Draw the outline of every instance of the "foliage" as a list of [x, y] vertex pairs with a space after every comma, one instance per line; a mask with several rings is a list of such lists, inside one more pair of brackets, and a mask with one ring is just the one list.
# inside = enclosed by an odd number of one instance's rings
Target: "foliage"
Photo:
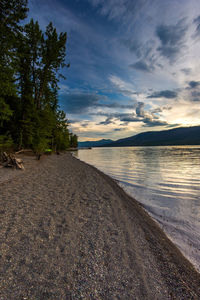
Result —
[[71, 133], [70, 136], [70, 147], [73, 148], [77, 148], [78, 146], [78, 139], [77, 135]]
[[13, 142], [10, 136], [6, 135], [3, 135], [5, 136], [0, 135], [0, 153], [4, 151], [10, 151], [13, 147]]
[[31, 148], [37, 153], [45, 152], [45, 150], [50, 148], [56, 151], [65, 149], [76, 144], [77, 137], [69, 133], [68, 128], [68, 123], [64, 112], [59, 109], [58, 102], [58, 85], [59, 79], [62, 75], [59, 73], [61, 68], [68, 67], [65, 63], [65, 57], [67, 36], [66, 33], [57, 33], [56, 29], [51, 22], [47, 25], [45, 33], [41, 30], [38, 22], [31, 19], [29, 23], [23, 26], [20, 25], [20, 21], [25, 19], [27, 12], [27, 0], [1, 0], [0, 17], [0, 89], [0, 144], [8, 145], [12, 140], [18, 149], [25, 147]]

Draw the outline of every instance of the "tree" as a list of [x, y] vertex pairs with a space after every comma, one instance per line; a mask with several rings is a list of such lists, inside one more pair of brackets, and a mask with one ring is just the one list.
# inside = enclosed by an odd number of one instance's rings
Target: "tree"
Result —
[[63, 150], [70, 146], [68, 127], [68, 123], [65, 113], [59, 109], [58, 102], [58, 84], [60, 77], [64, 77], [60, 73], [60, 69], [69, 66], [65, 64], [65, 58], [67, 34], [63, 33], [58, 34], [51, 21], [43, 33], [38, 23], [31, 19], [29, 23], [24, 26], [20, 26], [19, 22], [25, 18], [27, 11], [27, 0], [14, 1], [16, 0], [7, 1], [3, 0], [0, 15], [2, 21], [0, 24], [1, 35], [0, 40], [3, 46], [0, 50], [0, 84], [1, 88], [0, 93], [0, 134], [5, 142], [3, 137], [12, 138], [17, 148], [28, 147], [33, 149], [39, 153], [50, 147], [56, 150]]
[[76, 134], [70, 133], [70, 147], [73, 148], [77, 148], [78, 146], [78, 138]]
[[19, 22], [25, 18], [28, 10], [27, 7], [27, 0], [1, 0], [0, 11], [0, 69], [0, 132], [1, 140], [5, 140], [8, 132], [8, 128], [7, 123], [10, 119], [13, 113], [8, 103], [8, 99], [16, 96], [16, 90], [14, 74], [15, 72], [15, 63], [16, 51], [15, 47], [17, 34], [21, 31], [21, 26], [19, 26]]

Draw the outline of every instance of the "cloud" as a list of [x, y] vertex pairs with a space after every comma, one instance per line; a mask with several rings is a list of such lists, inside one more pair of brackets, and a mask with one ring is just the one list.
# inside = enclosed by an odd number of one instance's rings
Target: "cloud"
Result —
[[99, 113], [94, 113], [91, 115], [106, 116], [107, 118], [105, 120], [97, 124], [100, 125], [104, 125], [113, 124], [118, 120], [122, 122], [128, 123], [131, 122], [135, 122], [142, 121], [133, 114], [135, 113], [105, 113], [101, 112]]
[[144, 112], [144, 103], [142, 102], [138, 102], [136, 109], [136, 115], [140, 117], [144, 117], [145, 113]]
[[155, 92], [147, 97], [148, 98], [163, 98], [172, 99], [177, 97], [177, 92], [169, 90], [162, 90], [164, 91]]
[[108, 104], [97, 104], [98, 107], [102, 107], [113, 108], [130, 109], [133, 109], [134, 107], [134, 105], [132, 105], [126, 104], [128, 105], [117, 103], [110, 103]]
[[117, 87], [117, 91], [116, 89], [114, 90], [118, 93], [120, 93], [126, 96], [132, 96], [138, 94], [133, 88], [133, 85], [128, 82], [127, 82], [123, 80], [117, 76], [113, 75], [109, 75], [108, 78], [111, 83], [116, 87]]
[[106, 120], [99, 123], [96, 125], [106, 125], [114, 123], [113, 122], [113, 117], [111, 116], [107, 118], [106, 119]]
[[129, 39], [122, 40], [122, 44], [128, 48], [130, 52], [135, 54], [138, 59], [139, 60], [133, 63], [128, 66], [134, 69], [145, 72], [150, 72], [154, 71], [156, 66], [160, 67], [161, 66], [157, 61], [156, 48], [156, 44], [155, 40], [150, 39], [145, 42], [140, 42], [137, 40], [131, 38]]
[[191, 93], [190, 99], [194, 102], [200, 102], [200, 89], [195, 89], [197, 90], [192, 90]]
[[124, 128], [116, 128], [113, 130], [117, 132], [118, 131], [124, 131], [126, 129]]
[[[119, 20], [125, 24], [129, 23], [127, 24], [133, 23], [133, 21], [137, 16], [141, 9], [144, 9], [145, 6], [149, 4], [149, 0], [108, 0], [88, 0], [94, 7], [98, 8], [101, 15], [108, 17], [109, 20], [114, 20], [119, 21]], [[153, 4], [154, 0], [151, 0], [151, 5]]]
[[146, 112], [144, 109], [144, 103], [142, 102], [138, 102], [138, 104], [136, 108], [136, 115], [141, 118], [140, 121], [142, 121], [145, 125], [143, 126], [165, 126], [169, 124], [165, 121], [161, 120], [159, 120], [159, 117], [154, 115], [152, 112]]
[[157, 26], [156, 31], [156, 35], [159, 39], [161, 43], [161, 46], [156, 49], [161, 53], [162, 57], [163, 56], [167, 58], [171, 61], [173, 61], [177, 56], [180, 52], [181, 50], [184, 46], [184, 40], [188, 27], [185, 23], [185, 19], [181, 19], [176, 25], [161, 25]]
[[67, 113], [74, 114], [80, 114], [87, 113], [89, 112], [91, 108], [99, 107], [112, 108], [129, 109], [133, 109], [135, 105], [133, 104], [121, 104], [116, 102], [110, 103], [99, 103], [100, 100], [107, 100], [105, 96], [97, 95], [99, 94], [75, 93], [67, 94], [62, 94], [60, 98], [61, 106], [65, 109]]
[[125, 90], [124, 89], [126, 90], [128, 86], [127, 82], [126, 82], [120, 78], [114, 75], [110, 75], [108, 79], [116, 86], [121, 90]]
[[196, 36], [200, 36], [200, 16], [198, 16], [198, 17], [194, 19], [194, 23], [196, 24], [196, 30], [195, 34]]
[[131, 68], [141, 71], [148, 72], [152, 72], [154, 69], [154, 67], [149, 65], [144, 61], [141, 60], [135, 63], [130, 65]]
[[137, 40], [130, 38], [131, 39], [124, 39], [122, 40], [122, 44], [128, 48], [130, 52], [134, 53], [138, 58], [141, 58], [143, 55], [142, 51], [143, 47], [142, 48], [142, 43]]
[[193, 97], [200, 97], [200, 91], [192, 91], [192, 93], [191, 93]]
[[99, 116], [103, 116], [115, 118], [120, 118], [126, 116], [132, 116], [132, 113], [120, 112], [111, 113], [107, 112], [104, 112], [100, 111], [102, 112], [92, 113], [89, 115]]
[[75, 124], [80, 122], [80, 120], [78, 119], [70, 119], [69, 122], [71, 124]]
[[112, 124], [116, 123], [117, 120], [123, 122], [123, 124], [126, 124], [138, 122], [145, 124], [142, 126], [150, 126], [148, 127], [155, 126], [165, 126], [169, 124], [166, 121], [160, 120], [158, 116], [154, 115], [154, 113], [149, 111], [144, 111], [144, 106], [145, 106], [143, 102], [138, 102], [135, 108], [135, 109], [136, 110], [131, 113], [105, 113], [103, 112], [95, 113], [92, 115], [104, 116], [108, 117], [103, 121], [97, 124], [100, 125], [105, 125]]
[[189, 83], [189, 87], [187, 88], [191, 89], [189, 88], [193, 89], [196, 88], [200, 86], [200, 81], [190, 81]]
[[141, 122], [141, 119], [137, 117], [134, 117], [136, 116], [129, 114], [131, 115], [123, 116], [122, 116], [118, 119], [122, 122], [128, 123]]
[[151, 113], [158, 113], [162, 112], [162, 111], [161, 107], [157, 107], [159, 108], [156, 108], [152, 110], [151, 109]]
[[[128, 133], [133, 126], [139, 132], [142, 126], [165, 126], [166, 122], [170, 124], [178, 123], [183, 124], [187, 122], [193, 124], [199, 120], [198, 112], [200, 108], [199, 86], [188, 82], [193, 81], [198, 82], [199, 56], [200, 16], [197, 0], [169, 1], [155, 0], [88, 0], [56, 1], [56, 9], [52, 15], [52, 11], [55, 7], [55, 1], [51, 0], [29, 0], [30, 16], [38, 19], [43, 29], [51, 19], [58, 31], [67, 31], [68, 35], [66, 60], [71, 62], [71, 68], [61, 70], [67, 78], [66, 85], [64, 80], [60, 80], [59, 103], [72, 120], [71, 124], [72, 130], [79, 126], [83, 132], [93, 130], [93, 136], [96, 132], [110, 129], [110, 135], [123, 134], [123, 132], [114, 132], [114, 128], [121, 128], [120, 124], [126, 125]], [[165, 105], [173, 106], [171, 110], [163, 110]], [[93, 116], [92, 113], [97, 113], [103, 111], [104, 115]], [[194, 110], [195, 114], [189, 118], [189, 113]], [[168, 63], [177, 59], [176, 63], [172, 64]], [[180, 21], [181, 16], [186, 19]], [[97, 126], [99, 122], [103, 123]], [[135, 101], [143, 103], [139, 104]]]
[[[115, 118], [126, 124], [131, 123], [140, 122], [146, 124], [143, 126], [150, 126], [148, 127], [155, 126], [165, 126], [169, 124], [165, 121], [157, 119], [154, 116], [150, 115], [146, 115], [139, 117], [140, 116], [136, 116], [129, 114], [125, 115], [121, 114], [122, 115], [115, 115]], [[98, 125], [104, 125], [113, 124], [114, 122], [114, 118], [110, 117], [111, 118], [108, 118], [104, 121], [99, 123]]]
[[88, 94], [82, 93], [78, 93], [76, 94], [68, 94], [62, 95], [61, 100], [62, 108], [63, 106], [65, 110], [66, 108], [67, 113], [74, 114], [80, 114], [87, 113], [90, 107], [93, 107], [97, 105], [99, 100], [100, 100], [100, 96], [95, 94]]
[[192, 69], [190, 68], [182, 68], [181, 70], [185, 75], [189, 75], [191, 73]]
[[158, 107], [152, 110], [151, 109], [151, 113], [155, 114], [156, 112], [156, 114], [159, 113], [163, 112], [165, 110], [170, 110], [173, 108], [168, 106], [164, 106], [162, 107]]
[[90, 125], [89, 124], [88, 122], [82, 122], [81, 125], [81, 127], [86, 128]]
[[186, 93], [185, 97], [188, 97], [186, 98], [193, 102], [200, 102], [200, 81], [190, 81], [189, 80], [188, 85], [185, 89]]
[[146, 124], [143, 126], [147, 127], [162, 126], [167, 126], [168, 124], [166, 121], [156, 120], [151, 117], [148, 117], [144, 119], [143, 122], [144, 123]]

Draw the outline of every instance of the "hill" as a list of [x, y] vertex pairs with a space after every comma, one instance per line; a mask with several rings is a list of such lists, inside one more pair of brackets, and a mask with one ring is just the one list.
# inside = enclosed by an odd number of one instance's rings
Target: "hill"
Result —
[[196, 126], [192, 127], [184, 127], [167, 130], [161, 131], [153, 131], [141, 133], [133, 136], [115, 141], [106, 145], [106, 147], [111, 147], [134, 146], [151, 146], [174, 145], [200, 145], [200, 126]]
[[98, 147], [103, 146], [109, 144], [113, 142], [111, 139], [101, 139], [103, 140], [96, 141], [92, 141], [78, 142], [78, 146], [79, 148], [92, 147]]

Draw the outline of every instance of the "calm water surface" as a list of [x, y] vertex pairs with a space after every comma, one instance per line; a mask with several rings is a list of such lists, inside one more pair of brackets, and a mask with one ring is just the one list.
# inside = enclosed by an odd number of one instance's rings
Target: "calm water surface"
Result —
[[117, 180], [122, 187], [132, 196], [137, 200], [142, 203], [151, 216], [157, 221], [163, 229], [184, 254], [187, 257], [191, 260], [198, 270], [200, 270], [200, 146], [166, 146], [164, 147], [134, 147], [112, 148], [94, 148], [91, 150], [79, 150], [76, 156], [80, 159], [90, 164], [95, 166], [102, 171]]

